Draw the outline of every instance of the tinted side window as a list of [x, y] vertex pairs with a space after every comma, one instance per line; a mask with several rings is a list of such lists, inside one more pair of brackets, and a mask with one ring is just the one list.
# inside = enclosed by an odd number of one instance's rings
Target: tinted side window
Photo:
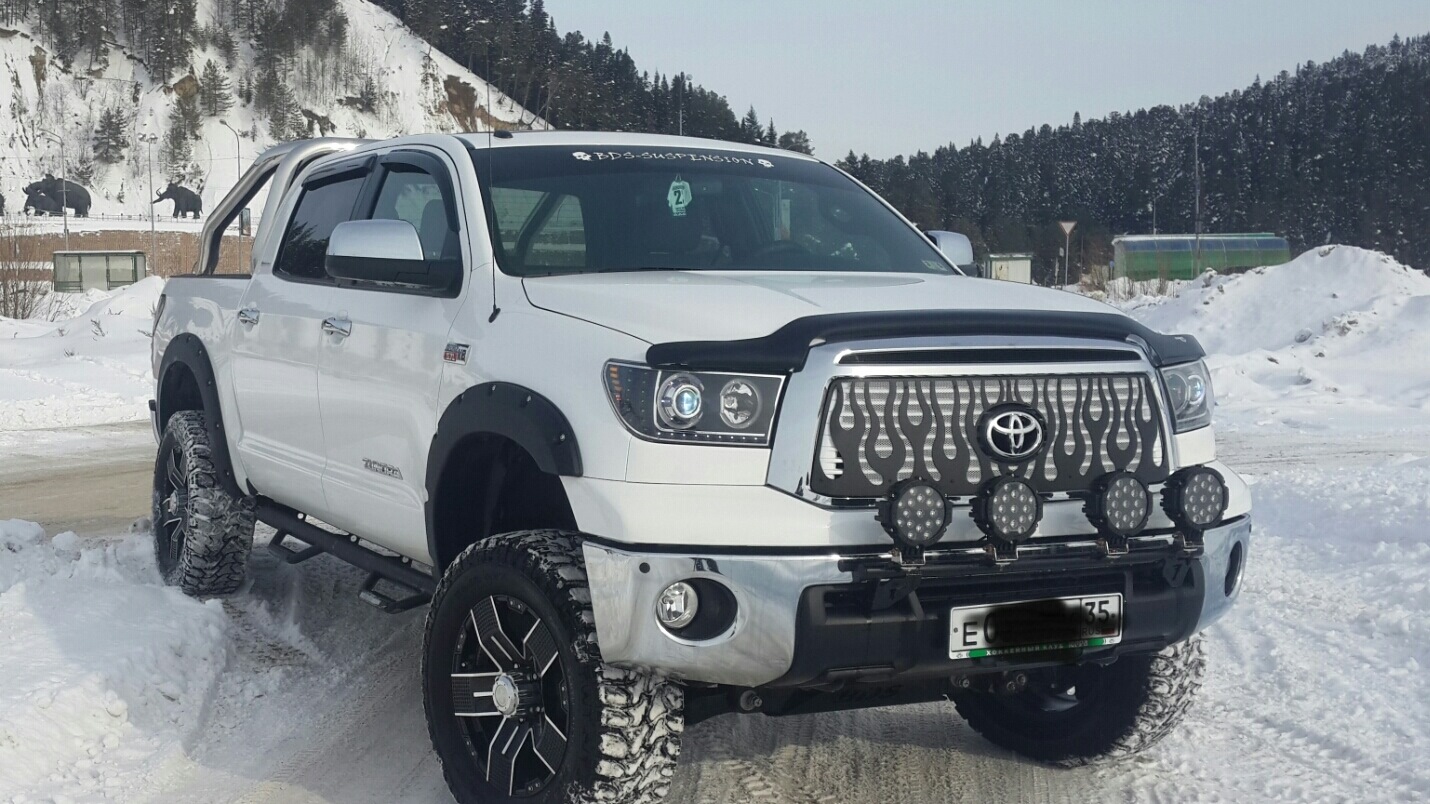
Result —
[[384, 179], [371, 217], [375, 219], [407, 221], [418, 233], [426, 259], [431, 260], [460, 258], [460, 249], [456, 235], [450, 224], [439, 184], [431, 175], [419, 170], [389, 171]]
[[337, 225], [350, 219], [356, 199], [365, 179], [365, 174], [358, 173], [338, 180], [304, 189], [285, 233], [274, 268], [275, 274], [303, 280], [325, 280], [327, 276], [324, 264], [329, 237]]

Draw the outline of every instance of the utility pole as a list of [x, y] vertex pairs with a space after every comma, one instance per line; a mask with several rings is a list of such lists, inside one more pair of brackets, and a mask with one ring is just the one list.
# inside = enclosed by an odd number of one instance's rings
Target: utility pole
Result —
[[1194, 190], [1195, 194], [1194, 207], [1195, 235], [1194, 261], [1193, 271], [1194, 275], [1199, 275], [1201, 271], [1201, 240], [1202, 226], [1200, 217], [1201, 177], [1199, 157], [1199, 125], [1194, 130]]

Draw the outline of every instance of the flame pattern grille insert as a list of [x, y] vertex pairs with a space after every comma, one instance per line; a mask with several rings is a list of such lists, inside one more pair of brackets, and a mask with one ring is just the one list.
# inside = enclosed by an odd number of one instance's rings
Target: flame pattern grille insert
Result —
[[[850, 378], [835, 380], [826, 397], [819, 451], [815, 457], [810, 486], [813, 492], [835, 498], [882, 497], [895, 482], [917, 475], [932, 481], [946, 496], [971, 497], [988, 478], [1005, 475], [1021, 476], [1041, 492], [1086, 491], [1103, 473], [1126, 470], [1151, 485], [1165, 480], [1171, 474], [1158, 403], [1147, 374], [1124, 374], [940, 378]], [[1002, 463], [979, 447], [978, 424], [985, 410], [1007, 403], [1021, 403], [1037, 410], [1046, 424], [1045, 447], [1030, 460], [1017, 464]]]

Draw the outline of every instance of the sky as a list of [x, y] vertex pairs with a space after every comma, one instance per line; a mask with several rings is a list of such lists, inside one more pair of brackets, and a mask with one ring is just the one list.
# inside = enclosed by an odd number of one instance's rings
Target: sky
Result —
[[1240, 88], [1310, 61], [1322, 61], [1392, 39], [1430, 33], [1430, 0], [864, 0], [545, 0], [559, 31], [578, 30], [594, 41], [608, 31], [616, 47], [628, 49], [640, 70], [691, 74], [697, 82], [726, 96], [739, 117], [753, 104], [763, 121], [773, 117], [778, 130], [806, 129], [819, 155], [833, 161], [851, 150], [879, 158], [925, 150], [1049, 124], [1068, 123], [1077, 111], [1084, 119], [1161, 104], [1180, 104]]

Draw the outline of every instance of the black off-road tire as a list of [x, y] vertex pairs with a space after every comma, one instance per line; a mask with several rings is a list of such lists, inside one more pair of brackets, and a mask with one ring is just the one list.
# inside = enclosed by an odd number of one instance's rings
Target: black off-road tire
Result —
[[169, 417], [156, 457], [152, 501], [152, 524], [159, 569], [166, 583], [180, 587], [188, 596], [203, 597], [229, 594], [239, 589], [243, 582], [255, 532], [253, 498], [232, 496], [221, 487], [205, 420], [207, 414], [201, 411], [181, 411]]
[[[658, 802], [667, 795], [674, 773], [683, 729], [683, 690], [679, 684], [652, 673], [620, 669], [604, 664], [599, 651], [579, 534], [554, 530], [505, 533], [468, 547], [446, 570], [433, 597], [426, 624], [423, 649], [424, 704], [431, 738], [453, 796], [463, 804], [474, 802]], [[456, 639], [476, 604], [494, 595], [521, 601], [551, 629], [567, 690], [567, 748], [553, 778], [534, 794], [515, 798], [489, 784], [471, 756], [468, 739], [454, 712], [452, 672]]]
[[953, 695], [956, 708], [972, 728], [994, 744], [1035, 760], [1069, 767], [1118, 761], [1135, 755], [1158, 743], [1180, 723], [1193, 701], [1205, 675], [1206, 661], [1200, 634], [1154, 654], [1122, 657], [1111, 665], [1086, 667], [1078, 687], [1078, 704], [1063, 712], [1042, 712], [1032, 691], [1008, 695], [964, 690]]

